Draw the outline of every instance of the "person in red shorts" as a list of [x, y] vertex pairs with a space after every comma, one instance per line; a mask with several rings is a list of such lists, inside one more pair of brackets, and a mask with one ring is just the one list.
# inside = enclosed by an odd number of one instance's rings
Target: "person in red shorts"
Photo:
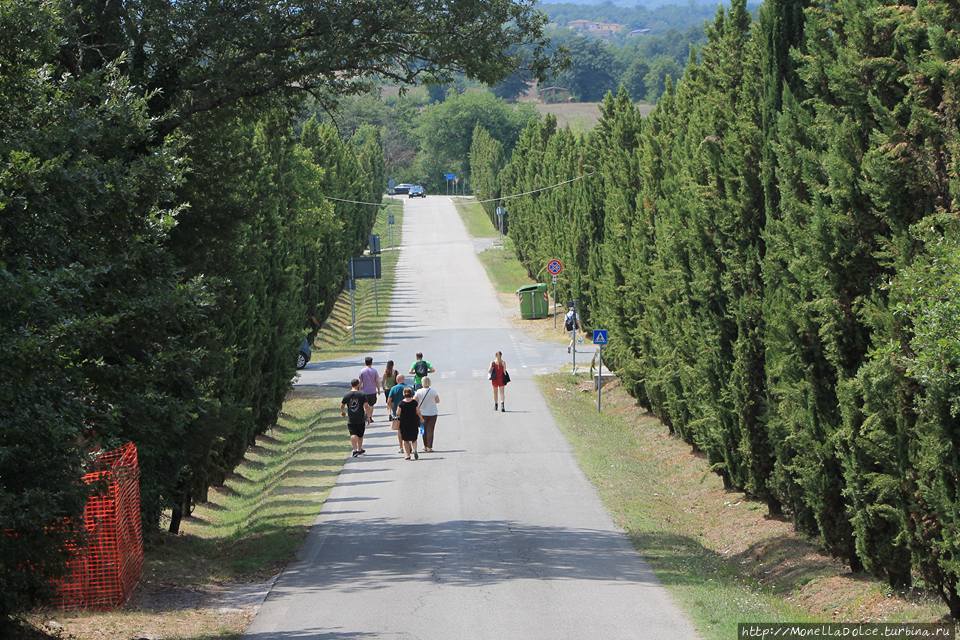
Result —
[[[509, 379], [505, 362], [502, 357], [502, 352], [497, 351], [488, 371], [488, 378], [492, 381], [494, 404], [494, 409], [496, 412], [498, 408], [505, 413], [505, 387]], [[499, 392], [499, 402], [498, 399], [498, 390]]]

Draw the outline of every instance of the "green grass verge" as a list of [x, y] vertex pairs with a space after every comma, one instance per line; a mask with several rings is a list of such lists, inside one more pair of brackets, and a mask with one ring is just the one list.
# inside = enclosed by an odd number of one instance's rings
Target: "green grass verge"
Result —
[[481, 205], [471, 198], [455, 198], [454, 203], [470, 235], [476, 238], [493, 238], [499, 235], [498, 231]]
[[538, 377], [538, 383], [561, 429], [574, 449], [581, 468], [596, 487], [607, 509], [630, 537], [634, 545], [652, 566], [657, 576], [687, 613], [706, 640], [725, 640], [736, 637], [736, 623], [751, 621], [814, 621], [807, 612], [786, 602], [782, 598], [745, 575], [736, 562], [706, 547], [697, 539], [699, 514], [689, 514], [688, 506], [662, 497], [670, 495], [670, 487], [664, 487], [664, 478], [675, 472], [674, 460], [652, 457], [643, 436], [663, 427], [651, 417], [645, 428], [629, 418], [633, 412], [623, 415], [597, 414], [596, 394], [579, 392], [578, 386], [589, 378], [565, 374]]
[[164, 538], [151, 557], [151, 579], [182, 584], [243, 581], [265, 579], [275, 574], [295, 553], [320, 510], [344, 463], [349, 444], [339, 416], [337, 400], [332, 398], [293, 398], [285, 403], [277, 426], [257, 442], [221, 489], [211, 489], [208, 502], [197, 506], [191, 518], [184, 521], [183, 536]]
[[[518, 288], [534, 282], [529, 276], [517, 257], [513, 242], [509, 237], [505, 237], [502, 245], [496, 244], [479, 253], [479, 258], [495, 287], [500, 293], [514, 293]], [[499, 234], [480, 204], [473, 199], [455, 199], [455, 205], [470, 235], [475, 238], [496, 238]]]
[[529, 276], [517, 257], [512, 239], [508, 237], [502, 246], [496, 245], [481, 252], [478, 256], [495, 287], [500, 293], [514, 293], [518, 288], [535, 282]]
[[[353, 342], [350, 328], [352, 319], [349, 291], [343, 291], [338, 298], [330, 315], [325, 322], [314, 343], [313, 360], [326, 360], [363, 354], [377, 349], [381, 346], [390, 308], [396, 268], [402, 236], [403, 206], [400, 200], [390, 199], [387, 206], [381, 208], [373, 232], [381, 237], [381, 257], [382, 277], [378, 282], [371, 279], [358, 280], [356, 292], [357, 317], [356, 332], [356, 342]], [[388, 238], [387, 219], [389, 213], [393, 213], [395, 217], [392, 233]]]

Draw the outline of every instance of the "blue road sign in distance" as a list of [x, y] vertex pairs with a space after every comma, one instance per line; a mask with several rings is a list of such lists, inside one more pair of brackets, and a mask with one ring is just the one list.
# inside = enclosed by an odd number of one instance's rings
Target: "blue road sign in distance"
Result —
[[604, 345], [608, 344], [608, 330], [598, 329], [593, 331], [593, 343], [597, 345]]
[[564, 269], [562, 262], [558, 259], [553, 259], [548, 262], [547, 269], [550, 274], [555, 276], [561, 274]]
[[446, 173], [444, 178], [448, 181], [454, 180], [456, 178], [456, 174], [452, 173]]

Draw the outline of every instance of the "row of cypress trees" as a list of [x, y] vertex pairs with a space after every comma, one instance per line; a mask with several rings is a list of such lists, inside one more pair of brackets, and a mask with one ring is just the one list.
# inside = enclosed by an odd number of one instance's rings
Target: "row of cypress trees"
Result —
[[765, 501], [772, 515], [786, 511], [799, 529], [819, 537], [826, 550], [901, 587], [916, 583], [938, 592], [955, 616], [960, 614], [960, 342], [960, 220], [960, 132], [960, 6], [946, 0], [907, 2], [888, 0], [767, 0], [753, 21], [743, 0], [736, 0], [707, 28], [708, 42], [692, 55], [681, 81], [669, 87], [651, 116], [643, 119], [624, 91], [604, 99], [602, 121], [586, 136], [558, 129], [551, 117], [529, 125], [505, 166], [490, 145], [475, 144], [473, 175], [496, 174], [474, 183], [480, 197], [499, 197], [586, 176], [561, 188], [509, 200], [511, 237], [531, 274], [553, 256], [566, 261], [560, 295], [578, 299], [588, 325], [610, 329], [609, 357], [631, 392], [676, 434], [704, 453], [724, 483]]
[[[217, 348], [225, 353], [221, 370], [213, 372], [215, 404], [204, 418], [204, 429], [191, 431], [204, 440], [189, 447], [188, 459], [180, 462], [179, 486], [174, 495], [175, 518], [194, 501], [206, 499], [208, 485], [221, 483], [257, 436], [274, 424], [293, 375], [297, 347], [305, 335], [312, 341], [343, 287], [349, 257], [363, 251], [376, 217], [377, 207], [340, 201], [380, 202], [385, 181], [382, 146], [376, 128], [362, 127], [348, 140], [343, 140], [333, 125], [311, 118], [295, 130], [297, 110], [273, 108], [250, 119], [211, 117], [191, 125], [185, 155], [191, 161], [191, 174], [183, 184], [182, 200], [191, 204], [171, 230], [170, 245], [186, 278], [203, 278], [217, 308], [207, 329], [217, 334]], [[161, 486], [161, 497], [149, 503], [148, 521], [156, 523], [161, 509], [169, 504], [169, 488]], [[341, 200], [330, 201], [323, 196], [335, 194]]]
[[324, 196], [379, 203], [384, 182], [383, 155], [377, 130], [362, 128], [346, 141], [330, 126], [302, 120], [302, 101], [271, 98], [245, 100], [195, 117], [176, 134], [158, 140], [147, 94], [134, 87], [119, 63], [105, 62], [81, 74], [53, 73], [52, 66], [62, 56], [64, 20], [56, 3], [6, 3], [0, 14], [0, 33], [18, 34], [0, 44], [0, 401], [0, 627], [5, 614], [28, 607], [48, 591], [48, 577], [62, 571], [64, 540], [75, 533], [57, 523], [81, 512], [88, 488], [79, 482], [92, 453], [132, 440], [139, 448], [144, 527], [159, 527], [163, 511], [172, 508], [174, 531], [183, 513], [236, 465], [255, 436], [273, 425], [294, 373], [298, 342], [324, 319], [343, 284], [348, 257], [363, 249], [377, 208], [330, 201]]

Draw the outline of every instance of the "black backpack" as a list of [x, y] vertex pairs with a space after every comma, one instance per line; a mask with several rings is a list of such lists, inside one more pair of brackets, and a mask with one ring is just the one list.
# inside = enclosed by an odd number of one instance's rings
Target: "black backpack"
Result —
[[426, 361], [420, 360], [415, 363], [414, 368], [415, 373], [418, 377], [422, 378], [428, 375], [429, 371]]
[[575, 326], [575, 315], [568, 315], [565, 319], [565, 330], [570, 331], [574, 330]]

